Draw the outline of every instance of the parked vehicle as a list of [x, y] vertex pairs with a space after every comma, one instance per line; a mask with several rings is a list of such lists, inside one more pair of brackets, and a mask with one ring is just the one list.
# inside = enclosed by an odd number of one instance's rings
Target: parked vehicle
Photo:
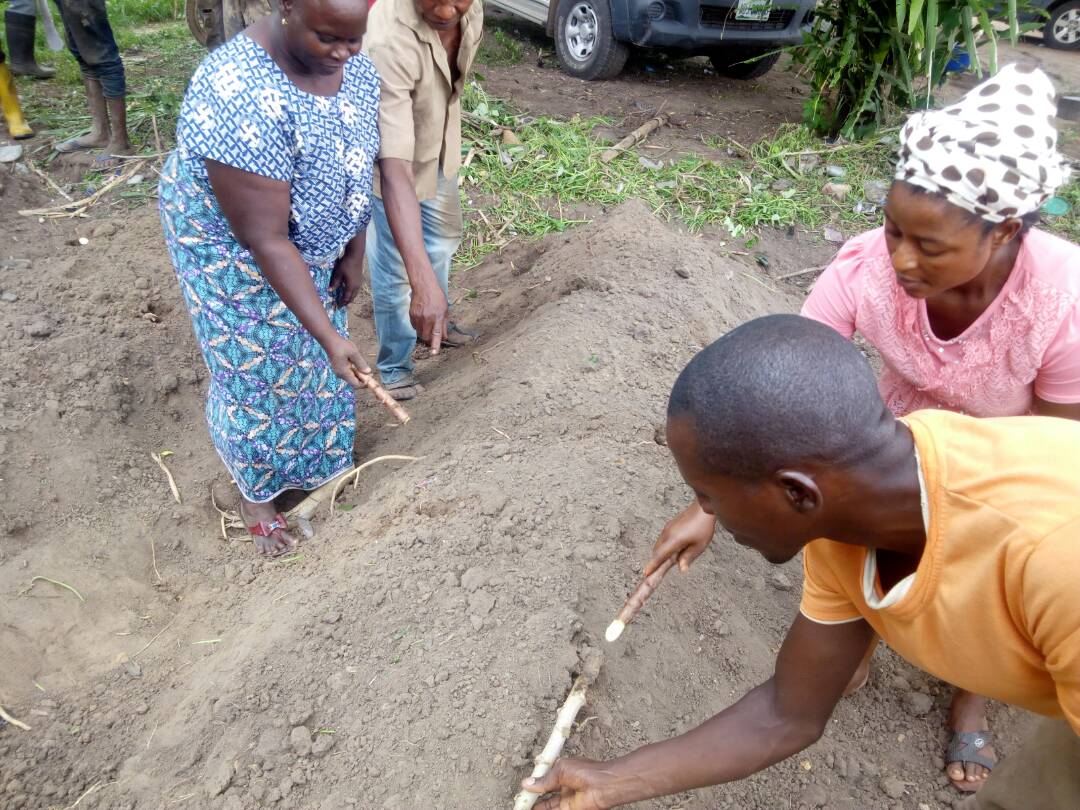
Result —
[[683, 55], [708, 55], [719, 74], [738, 79], [755, 79], [770, 71], [779, 57], [778, 48], [801, 42], [803, 26], [809, 23], [817, 0], [789, 0], [780, 3], [769, 0], [549, 0], [484, 0], [487, 5], [544, 26], [549, 36], [554, 37], [557, 58], [566, 73], [588, 80], [610, 79], [622, 70], [632, 48], [651, 48]]
[[[779, 59], [779, 49], [802, 41], [802, 29], [811, 22], [815, 0], [588, 0], [483, 0], [487, 5], [544, 26], [555, 41], [556, 54], [562, 67], [569, 74], [589, 81], [610, 78], [621, 72], [632, 48], [651, 48], [685, 56], [707, 55], [718, 73], [736, 79], [753, 79], [765, 75]], [[271, 10], [270, 0], [185, 0], [188, 26], [196, 40], [211, 50]], [[1068, 0], [1068, 4], [1080, 7], [1080, 0]]]
[[1042, 22], [1043, 43], [1050, 47], [1068, 50], [1080, 50], [1080, 0], [1031, 0], [1029, 7], [1035, 10], [1027, 13], [1022, 17], [1022, 22]]
[[269, 0], [186, 0], [185, 10], [188, 27], [196, 41], [209, 49], [215, 48], [261, 17], [270, 13], [271, 7]]

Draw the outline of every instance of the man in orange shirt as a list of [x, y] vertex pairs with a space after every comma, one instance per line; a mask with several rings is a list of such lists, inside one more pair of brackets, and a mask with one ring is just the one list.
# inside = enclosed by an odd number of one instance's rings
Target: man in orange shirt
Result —
[[704, 509], [739, 541], [772, 562], [783, 563], [804, 550], [805, 576], [802, 606], [781, 648], [773, 677], [724, 711], [682, 736], [649, 745], [608, 763], [560, 759], [547, 777], [523, 783], [526, 790], [557, 793], [538, 804], [539, 810], [599, 810], [745, 777], [806, 748], [819, 738], [874, 633], [911, 662], [949, 683], [1048, 716], [1029, 745], [1003, 762], [969, 803], [980, 810], [1060, 810], [1080, 808], [1080, 446], [1080, 423], [1037, 416], [981, 420], [941, 411], [919, 411], [899, 421], [885, 408], [869, 365], [854, 346], [827, 327], [794, 315], [764, 317], [741, 326], [699, 353], [679, 376], [669, 401], [667, 437], [680, 471]]

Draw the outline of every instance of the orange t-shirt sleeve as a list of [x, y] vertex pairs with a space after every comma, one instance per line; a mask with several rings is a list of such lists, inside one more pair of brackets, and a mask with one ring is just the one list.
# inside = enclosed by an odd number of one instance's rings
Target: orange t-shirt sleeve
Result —
[[1023, 581], [1023, 602], [1027, 628], [1033, 643], [1044, 656], [1047, 669], [1055, 683], [1058, 699], [1064, 714], [1074, 731], [1080, 734], [1080, 521], [1072, 521], [1043, 539], [1030, 556], [1024, 568]]
[[807, 619], [824, 624], [843, 623], [862, 618], [856, 606], [840, 586], [838, 572], [830, 560], [833, 542], [825, 539], [818, 539], [808, 544], [803, 552], [804, 579], [800, 611]]

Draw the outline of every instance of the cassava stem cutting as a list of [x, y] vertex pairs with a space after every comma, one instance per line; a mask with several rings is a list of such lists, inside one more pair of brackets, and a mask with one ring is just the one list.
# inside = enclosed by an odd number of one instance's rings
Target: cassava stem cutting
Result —
[[677, 560], [677, 554], [667, 559], [651, 574], [644, 578], [627, 600], [617, 618], [608, 627], [605, 633], [605, 641], [614, 642], [620, 637], [626, 626], [633, 620], [656, 589], [664, 577]]
[[[585, 675], [579, 675], [575, 680], [570, 692], [558, 713], [555, 726], [545, 746], [536, 759], [531, 778], [537, 779], [546, 775], [558, 758], [572, 730], [577, 714], [585, 703], [589, 681]], [[515, 798], [513, 810], [531, 810], [542, 795], [523, 790]]]
[[400, 424], [405, 425], [412, 419], [402, 406], [376, 381], [373, 375], [362, 373], [353, 365], [353, 371], [365, 386], [373, 395], [394, 417]]

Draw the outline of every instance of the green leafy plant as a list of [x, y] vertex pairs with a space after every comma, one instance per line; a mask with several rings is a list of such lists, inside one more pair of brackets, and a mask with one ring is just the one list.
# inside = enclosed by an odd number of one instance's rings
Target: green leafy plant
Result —
[[966, 52], [980, 77], [984, 72], [977, 48], [987, 44], [989, 72], [997, 71], [997, 33], [994, 20], [1008, 23], [1008, 38], [1015, 43], [1022, 29], [1019, 21], [1027, 0], [1008, 0], [1003, 8], [1001, 0], [826, 0], [818, 6], [816, 19], [803, 44], [795, 49], [795, 58], [807, 73], [812, 90], [805, 109], [805, 121], [819, 134], [852, 138], [869, 134], [899, 113], [932, 105], [934, 89], [943, 83], [947, 64], [958, 49]]

